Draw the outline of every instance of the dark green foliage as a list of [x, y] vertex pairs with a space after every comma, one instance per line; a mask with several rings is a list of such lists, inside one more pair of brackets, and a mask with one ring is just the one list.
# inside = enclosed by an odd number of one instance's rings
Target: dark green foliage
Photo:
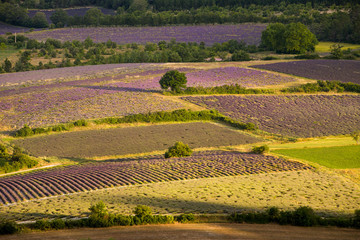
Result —
[[66, 11], [62, 9], [58, 9], [50, 16], [50, 20], [57, 26], [55, 27], [63, 27], [67, 24], [68, 18], [69, 17]]
[[345, 91], [346, 92], [353, 92], [360, 93], [360, 85], [358, 84], [352, 83], [350, 82], [346, 83], [335, 81], [328, 81], [318, 80], [317, 83], [309, 83], [295, 87], [286, 88], [281, 90], [282, 92], [289, 93], [301, 92], [306, 93], [327, 92], [336, 92], [340, 93]]
[[360, 228], [360, 210], [355, 210], [355, 216], [353, 220], [353, 226], [357, 228]]
[[82, 119], [80, 120], [78, 120], [73, 123], [75, 127], [76, 126], [87, 126], [88, 124], [88, 122], [86, 120]]
[[43, 219], [36, 221], [34, 225], [32, 226], [36, 229], [43, 230], [50, 230], [51, 228], [51, 222], [47, 220]]
[[37, 12], [32, 19], [32, 27], [39, 28], [45, 28], [49, 26], [48, 22], [46, 18], [46, 15], [42, 12]]
[[166, 89], [170, 88], [172, 92], [180, 92], [182, 88], [186, 88], [187, 79], [186, 78], [185, 73], [180, 73], [180, 72], [176, 70], [172, 70], [167, 72], [162, 76], [162, 77], [159, 82], [162, 89]]
[[265, 48], [269, 50], [273, 50], [279, 53], [297, 53], [314, 52], [315, 46], [318, 42], [315, 36], [304, 24], [300, 23], [291, 23], [287, 25], [280, 23], [276, 23], [272, 24], [269, 24], [265, 31], [262, 32], [261, 45]]
[[57, 230], [61, 229], [65, 229], [66, 227], [65, 221], [61, 219], [56, 219], [50, 222], [50, 224], [52, 229], [56, 229]]
[[21, 230], [20, 226], [16, 223], [12, 221], [7, 221], [1, 222], [0, 220], [0, 235], [11, 234], [19, 233]]
[[211, 87], [204, 87], [200, 86], [196, 87], [188, 87], [185, 89], [179, 92], [173, 92], [167, 93], [165, 94], [178, 95], [185, 95], [206, 94], [257, 94], [273, 94], [274, 92], [273, 90], [265, 89], [249, 89], [241, 86], [237, 84], [233, 85], [226, 85]]
[[7, 57], [4, 61], [3, 67], [5, 72], [11, 72], [12, 70], [12, 64], [8, 59]]
[[293, 214], [293, 224], [299, 226], [313, 226], [317, 224], [318, 220], [319, 217], [315, 215], [315, 214], [312, 208], [308, 207], [300, 207], [296, 209]]
[[192, 152], [192, 151], [188, 145], [181, 142], [176, 142], [174, 146], [169, 147], [168, 151], [165, 152], [165, 158], [178, 157], [180, 157], [191, 156]]
[[17, 132], [16, 130], [15, 137], [23, 137], [30, 136], [34, 134], [32, 130], [28, 125], [24, 125], [24, 127], [20, 129]]
[[24, 168], [30, 168], [34, 167], [39, 163], [36, 160], [31, 158], [27, 155], [22, 152], [21, 149], [15, 146], [13, 149], [13, 153], [11, 155], [9, 154], [7, 149], [4, 145], [0, 144], [0, 168], [6, 173], [17, 171]]
[[254, 146], [252, 149], [252, 153], [259, 154], [263, 154], [268, 152], [269, 151], [269, 147], [267, 145], [264, 145], [260, 146]]
[[317, 53], [313, 53], [307, 52], [307, 53], [295, 56], [294, 59], [320, 59], [320, 57]]
[[141, 217], [148, 216], [152, 214], [152, 212], [151, 208], [145, 205], [140, 205], [136, 206], [136, 207], [134, 211], [135, 216], [137, 217]]
[[192, 222], [196, 219], [195, 218], [194, 214], [190, 213], [188, 214], [182, 214], [176, 217], [175, 216], [175, 220], [181, 223], [187, 223]]
[[249, 61], [251, 60], [250, 56], [247, 52], [243, 50], [239, 50], [239, 51], [234, 52], [231, 58], [232, 61]]

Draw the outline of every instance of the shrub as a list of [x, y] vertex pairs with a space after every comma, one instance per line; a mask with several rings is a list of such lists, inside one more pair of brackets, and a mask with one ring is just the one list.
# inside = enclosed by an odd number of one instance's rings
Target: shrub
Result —
[[181, 88], [186, 88], [187, 79], [186, 78], [185, 73], [180, 73], [180, 72], [176, 70], [172, 70], [165, 73], [162, 77], [159, 82], [161, 86], [162, 89], [168, 89], [170, 86], [171, 91], [176, 92], [180, 92], [181, 90]]
[[259, 154], [263, 154], [268, 152], [269, 151], [269, 147], [267, 145], [264, 145], [260, 146], [254, 146], [252, 149], [252, 153]]
[[36, 221], [34, 225], [35, 230], [36, 229], [43, 230], [47, 230], [51, 229], [51, 223], [49, 221], [42, 219], [37, 221]]
[[33, 131], [32, 130], [29, 126], [25, 124], [23, 128], [19, 129], [15, 134], [16, 137], [22, 137], [29, 136], [33, 135]]
[[169, 148], [167, 152], [165, 152], [165, 158], [178, 157], [191, 156], [192, 152], [192, 151], [188, 145], [181, 142], [176, 142], [174, 146], [170, 147]]
[[0, 222], [0, 234], [12, 234], [20, 232], [21, 228], [18, 225], [18, 224], [12, 221], [6, 221], [4, 222]]
[[151, 208], [145, 205], [139, 205], [135, 208], [134, 213], [136, 217], [141, 217], [148, 216], [152, 214], [152, 212]]
[[293, 224], [299, 226], [314, 226], [317, 222], [317, 218], [318, 218], [315, 214], [312, 208], [308, 207], [300, 207], [296, 209], [293, 214]]
[[183, 223], [193, 222], [195, 219], [195, 218], [194, 214], [190, 213], [188, 214], [182, 214], [176, 217], [176, 221]]
[[62, 229], [66, 228], [66, 225], [64, 220], [60, 219], [56, 219], [52, 221], [51, 222], [50, 224], [52, 229]]

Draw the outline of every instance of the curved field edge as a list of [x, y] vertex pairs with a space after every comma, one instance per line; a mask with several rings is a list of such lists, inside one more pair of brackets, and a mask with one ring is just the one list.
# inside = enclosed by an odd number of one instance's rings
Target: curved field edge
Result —
[[2, 204], [12, 203], [59, 195], [92, 190], [110, 187], [152, 183], [157, 182], [189, 179], [204, 178], [238, 175], [255, 174], [267, 172], [292, 171], [312, 169], [312, 167], [301, 163], [285, 160], [277, 157], [254, 154], [218, 151], [219, 152], [208, 152], [198, 153], [190, 157], [167, 159], [162, 157], [131, 161], [114, 161], [99, 163], [85, 164], [35, 172], [27, 174], [1, 178], [0, 183], [3, 187], [0, 190], [0, 200]]
[[325, 216], [344, 215], [350, 215], [359, 207], [358, 202], [360, 198], [360, 187], [350, 180], [331, 172], [307, 170], [299, 171], [255, 174], [251, 175], [208, 178], [155, 183], [103, 189], [26, 202], [0, 207], [0, 213], [4, 218], [24, 221], [42, 218], [65, 217], [87, 217], [88, 209], [95, 202], [102, 201], [107, 205], [110, 212], [119, 212], [130, 215], [135, 207], [140, 204], [150, 206], [154, 213], [169, 214], [187, 213], [212, 214], [220, 214], [238, 211], [257, 210], [261, 211], [273, 206], [286, 210], [292, 210], [300, 206], [310, 206], [317, 212]]

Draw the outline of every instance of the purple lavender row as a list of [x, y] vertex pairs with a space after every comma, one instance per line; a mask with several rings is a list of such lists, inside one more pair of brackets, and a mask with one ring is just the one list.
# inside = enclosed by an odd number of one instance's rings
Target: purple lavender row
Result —
[[45, 197], [117, 186], [123, 186], [131, 184], [138, 184], [165, 181], [200, 178], [253, 174], [282, 171], [290, 171], [311, 169], [312, 168], [301, 163], [288, 161], [277, 157], [233, 152], [205, 152], [198, 153], [191, 157], [170, 159], [165, 159], [158, 157], [151, 159], [127, 161], [118, 161], [102, 163], [95, 163], [78, 166], [72, 166], [60, 168], [1, 178], [0, 183], [1, 187], [0, 192], [0, 203], [4, 204]]

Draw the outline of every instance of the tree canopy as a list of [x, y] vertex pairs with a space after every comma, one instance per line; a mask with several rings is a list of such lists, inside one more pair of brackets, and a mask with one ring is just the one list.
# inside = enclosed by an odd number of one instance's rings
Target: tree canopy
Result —
[[176, 70], [173, 70], [166, 72], [159, 82], [161, 86], [162, 89], [168, 89], [170, 86], [171, 91], [178, 92], [180, 92], [181, 88], [186, 88], [187, 79], [185, 75], [185, 73], [180, 73], [180, 72]]
[[266, 30], [262, 32], [261, 43], [262, 46], [269, 50], [273, 50], [279, 53], [297, 53], [314, 52], [315, 46], [318, 42], [315, 36], [304, 24], [300, 23], [292, 23], [285, 25], [281, 23], [275, 23], [269, 25]]

